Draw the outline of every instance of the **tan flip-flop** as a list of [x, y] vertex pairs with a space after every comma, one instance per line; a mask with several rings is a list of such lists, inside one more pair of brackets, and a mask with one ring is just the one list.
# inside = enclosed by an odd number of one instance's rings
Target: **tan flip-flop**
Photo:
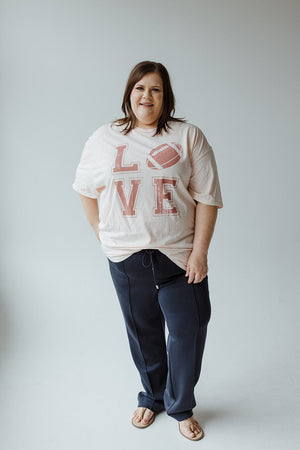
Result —
[[148, 422], [147, 424], [144, 424], [140, 422], [135, 421], [134, 418], [133, 416], [132, 418], [132, 423], [135, 427], [140, 428], [145, 428], [152, 424], [154, 422], [155, 416], [155, 411], [152, 416]]
[[204, 436], [204, 432], [202, 428], [200, 427], [201, 428], [199, 433], [195, 436], [192, 438], [189, 437], [182, 433], [180, 428], [180, 424], [178, 421], [179, 431], [185, 438], [186, 438], [193, 441], [197, 441], [203, 438]]

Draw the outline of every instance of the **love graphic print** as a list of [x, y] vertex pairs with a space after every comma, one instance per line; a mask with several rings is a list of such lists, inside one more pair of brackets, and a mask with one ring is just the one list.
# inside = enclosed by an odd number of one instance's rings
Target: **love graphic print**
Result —
[[[128, 193], [125, 192], [125, 178], [116, 175], [126, 173], [141, 173], [140, 160], [125, 164], [127, 144], [116, 146], [117, 150], [112, 171], [114, 178], [114, 184], [121, 204], [123, 216], [132, 217], [136, 217], [137, 213], [136, 205], [139, 194], [142, 188], [143, 177], [129, 177], [129, 183], [130, 187]], [[152, 210], [153, 216], [172, 215], [178, 215], [178, 210], [173, 199], [173, 191], [178, 185], [179, 178], [170, 176], [162, 175], [164, 176], [152, 176], [152, 183], [154, 191], [154, 204]], [[146, 158], [147, 167], [155, 172], [164, 169], [169, 168], [177, 164], [183, 155], [183, 150], [180, 144], [172, 142], [159, 145], [150, 151]]]

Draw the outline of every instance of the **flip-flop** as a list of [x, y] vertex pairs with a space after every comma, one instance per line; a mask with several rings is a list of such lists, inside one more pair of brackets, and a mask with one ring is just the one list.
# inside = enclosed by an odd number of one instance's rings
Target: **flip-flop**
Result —
[[200, 426], [200, 431], [197, 435], [192, 438], [189, 437], [182, 433], [180, 428], [180, 424], [178, 421], [179, 431], [185, 438], [186, 438], [193, 441], [197, 441], [203, 438], [204, 436], [204, 432], [202, 428]]
[[132, 423], [135, 427], [140, 428], [145, 428], [152, 424], [154, 422], [155, 416], [155, 411], [152, 416], [148, 422], [147, 424], [144, 424], [140, 422], [136, 422], [134, 419], [134, 417], [132, 417]]

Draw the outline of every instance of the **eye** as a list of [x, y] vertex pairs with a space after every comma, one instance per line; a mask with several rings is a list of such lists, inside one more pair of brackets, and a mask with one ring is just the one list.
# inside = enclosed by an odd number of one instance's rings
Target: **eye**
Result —
[[[137, 90], [141, 90], [144, 88], [141, 86], [137, 86], [136, 88]], [[153, 88], [152, 90], [159, 92], [161, 90], [158, 88]]]

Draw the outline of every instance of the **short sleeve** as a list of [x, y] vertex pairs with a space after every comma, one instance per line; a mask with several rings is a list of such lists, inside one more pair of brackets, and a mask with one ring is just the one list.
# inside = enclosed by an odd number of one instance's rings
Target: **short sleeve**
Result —
[[191, 161], [192, 171], [189, 183], [188, 190], [193, 199], [202, 203], [215, 206], [222, 209], [223, 205], [217, 167], [214, 153], [205, 136], [201, 130], [196, 126], [196, 132], [195, 143], [191, 151]]
[[101, 171], [99, 171], [99, 159], [97, 156], [97, 151], [99, 154], [99, 143], [95, 137], [95, 133], [88, 138], [84, 146], [80, 161], [77, 167], [74, 181], [72, 187], [75, 191], [85, 196], [96, 199], [100, 196], [99, 191], [103, 184], [103, 179], [101, 179]]

